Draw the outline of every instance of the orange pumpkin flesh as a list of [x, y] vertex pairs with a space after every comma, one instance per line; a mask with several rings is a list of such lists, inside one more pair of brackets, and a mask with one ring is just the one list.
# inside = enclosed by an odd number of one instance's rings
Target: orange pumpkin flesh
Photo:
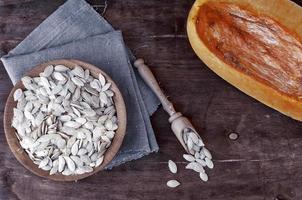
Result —
[[[302, 120], [302, 45], [301, 40], [302, 8], [291, 2], [286, 0], [280, 0], [274, 1], [280, 5], [269, 5], [272, 1], [253, 0], [255, 1], [245, 0], [238, 1], [236, 0], [222, 1], [197, 0], [191, 10], [188, 20], [187, 29], [190, 42], [197, 55], [216, 73], [242, 91], [269, 106], [295, 119]], [[295, 16], [300, 23], [292, 21], [292, 16], [288, 12]], [[287, 13], [287, 16], [281, 16], [280, 13]]]

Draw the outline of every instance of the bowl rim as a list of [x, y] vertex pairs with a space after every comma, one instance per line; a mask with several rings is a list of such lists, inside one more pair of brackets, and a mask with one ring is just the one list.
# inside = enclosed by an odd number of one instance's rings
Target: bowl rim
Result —
[[104, 154], [104, 160], [102, 164], [94, 169], [92, 172], [79, 175], [72, 175], [66, 176], [59, 173], [53, 175], [49, 175], [49, 171], [45, 171], [41, 169], [31, 160], [26, 152], [21, 146], [17, 137], [15, 133], [15, 129], [10, 125], [12, 124], [13, 110], [16, 106], [16, 103], [13, 98], [13, 95], [16, 89], [20, 88], [25, 89], [20, 79], [14, 86], [10, 92], [5, 105], [3, 122], [4, 124], [4, 130], [6, 139], [11, 151], [19, 162], [27, 169], [33, 173], [41, 177], [50, 179], [56, 181], [76, 181], [81, 179], [86, 178], [102, 170], [111, 162], [119, 150], [122, 144], [126, 131], [127, 120], [126, 107], [121, 93], [119, 89], [116, 84], [109, 75], [99, 68], [89, 63], [74, 59], [60, 59], [58, 60], [53, 60], [39, 64], [35, 66], [25, 73], [23, 76], [32, 76], [36, 77], [41, 72], [49, 65], [56, 65], [61, 64], [67, 67], [72, 69], [77, 65], [81, 66], [84, 70], [88, 69], [93, 77], [96, 78], [93, 74], [97, 74], [101, 73], [105, 77], [107, 81], [111, 83], [111, 89], [114, 93], [113, 99], [116, 110], [118, 122], [118, 128], [110, 146]]

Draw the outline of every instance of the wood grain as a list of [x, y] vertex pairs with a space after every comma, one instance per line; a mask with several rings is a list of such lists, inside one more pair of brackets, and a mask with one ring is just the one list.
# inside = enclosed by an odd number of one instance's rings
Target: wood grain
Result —
[[[108, 4], [108, 8], [105, 16], [115, 28], [122, 30], [126, 44], [135, 52], [136, 56], [144, 58], [164, 90], [174, 104], [176, 109], [192, 119], [193, 124], [200, 133], [213, 155], [215, 162], [215, 168], [209, 172], [209, 179], [208, 183], [202, 183], [196, 174], [184, 169], [185, 164], [181, 156], [184, 152], [170, 129], [167, 115], [161, 107], [152, 117], [152, 123], [160, 149], [159, 153], [150, 155], [138, 160], [127, 163], [115, 168], [111, 171], [102, 171], [86, 179], [73, 183], [59, 183], [47, 180], [33, 175], [19, 164], [10, 151], [5, 139], [2, 122], [0, 125], [0, 199], [20, 199], [24, 200], [39, 199], [111, 199], [120, 200], [124, 199], [145, 200], [165, 199], [242, 200], [302, 200], [302, 149], [302, 124], [287, 117], [263, 105], [239, 91], [224, 81], [207, 68], [197, 57], [191, 48], [185, 31], [186, 19], [194, 0], [171, 0], [167, 1], [151, 0], [146, 1], [128, 0], [110, 0]], [[16, 45], [64, 1], [60, 0], [44, 0], [0, 6], [0, 55], [5, 54]], [[2, 121], [4, 105], [12, 85], [3, 66], [0, 67], [0, 121]], [[174, 176], [168, 172], [167, 163], [168, 159], [172, 159], [178, 164], [179, 172]], [[181, 182], [181, 186], [176, 189], [168, 189], [165, 185], [167, 180], [175, 178]], [[231, 130], [239, 133], [239, 138], [234, 141], [228, 139], [228, 134]], [[89, 1], [92, 5], [103, 4], [104, 0], [98, 1]], [[298, 4], [302, 5], [302, 0], [295, 0]]]
[[111, 89], [114, 93], [113, 100], [117, 111], [118, 127], [116, 131], [115, 136], [110, 146], [104, 155], [104, 159], [102, 164], [94, 169], [92, 172], [79, 175], [63, 176], [65, 175], [59, 174], [49, 175], [49, 171], [45, 171], [41, 169], [35, 164], [34, 164], [25, 151], [21, 146], [17, 137], [15, 133], [15, 129], [12, 127], [13, 111], [17, 104], [14, 100], [13, 95], [16, 90], [20, 88], [23, 90], [25, 89], [21, 81], [18, 81], [11, 91], [5, 106], [4, 117], [4, 130], [7, 142], [12, 152], [20, 163], [27, 169], [39, 176], [57, 181], [76, 181], [90, 176], [104, 169], [105, 166], [108, 165], [117, 153], [123, 141], [126, 129], [126, 121], [127, 123], [126, 114], [126, 110], [123, 98], [117, 86], [114, 82], [108, 75], [98, 68], [90, 64], [77, 60], [55, 60], [40, 64], [25, 74], [25, 76], [33, 77], [37, 77], [47, 66], [52, 65], [63, 65], [72, 69], [77, 65], [80, 65], [84, 70], [87, 69], [90, 71], [91, 76], [97, 78], [100, 73], [105, 77], [107, 81], [111, 83]]

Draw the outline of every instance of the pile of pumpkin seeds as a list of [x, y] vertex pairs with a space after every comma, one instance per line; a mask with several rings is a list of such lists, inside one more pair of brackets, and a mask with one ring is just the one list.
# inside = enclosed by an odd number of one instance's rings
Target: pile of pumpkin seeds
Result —
[[[206, 173], [204, 168], [207, 167], [211, 170], [214, 166], [212, 159], [212, 156], [208, 149], [205, 146], [202, 139], [200, 137], [194, 130], [189, 129], [185, 129], [184, 131], [183, 129], [183, 139], [185, 143], [190, 154], [183, 154], [183, 158], [187, 161], [190, 162], [186, 165], [185, 169], [190, 169], [198, 173], [201, 180], [205, 182], [208, 181], [208, 176]], [[168, 161], [168, 166], [169, 170], [173, 173], [177, 173], [177, 167], [176, 163], [171, 160]], [[180, 183], [176, 180], [170, 180], [166, 183], [168, 187], [174, 188], [180, 185]]]
[[102, 164], [104, 158], [104, 154], [111, 143], [117, 129], [118, 129], [116, 111], [113, 100], [114, 92], [110, 89], [111, 85], [101, 73], [97, 79], [93, 77], [88, 69], [84, 70], [81, 66], [76, 65], [73, 70], [63, 65], [58, 65], [54, 66], [50, 65], [37, 77], [32, 77], [26, 76], [21, 79], [26, 90], [17, 89], [14, 93], [14, 100], [17, 101], [17, 105], [14, 109], [14, 116], [12, 122], [12, 126], [16, 129], [16, 134], [22, 147], [27, 153], [30, 159], [40, 168], [49, 172], [50, 175], [58, 173], [65, 175], [71, 175], [89, 173]]

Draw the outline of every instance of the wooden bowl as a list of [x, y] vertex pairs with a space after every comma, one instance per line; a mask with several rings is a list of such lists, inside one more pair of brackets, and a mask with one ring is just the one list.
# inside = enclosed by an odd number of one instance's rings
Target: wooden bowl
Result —
[[90, 64], [81, 61], [75, 60], [67, 60], [56, 60], [41, 64], [35, 67], [24, 75], [28, 76], [33, 77], [39, 76], [39, 73], [43, 72], [46, 67], [50, 65], [56, 65], [61, 64], [66, 66], [72, 69], [75, 65], [79, 65], [85, 69], [89, 69], [92, 76], [97, 78], [99, 73], [102, 73], [108, 82], [112, 83], [111, 89], [115, 94], [113, 98], [115, 105], [117, 113], [118, 124], [118, 128], [114, 137], [111, 146], [107, 150], [104, 155], [104, 160], [102, 164], [94, 169], [91, 173], [87, 173], [79, 175], [74, 175], [66, 176], [59, 174], [49, 175], [49, 171], [45, 171], [41, 169], [35, 164], [33, 162], [25, 151], [21, 146], [17, 137], [15, 133], [15, 129], [11, 126], [12, 122], [13, 114], [13, 110], [16, 106], [16, 102], [14, 101], [13, 96], [15, 90], [19, 88], [24, 89], [24, 87], [21, 81], [18, 82], [11, 91], [9, 95], [5, 106], [4, 117], [4, 128], [7, 141], [11, 150], [19, 162], [26, 168], [35, 174], [42, 177], [51, 179], [57, 181], [74, 181], [85, 178], [103, 169], [114, 157], [118, 151], [122, 143], [125, 134], [126, 128], [126, 110], [123, 98], [117, 86], [113, 81], [108, 75], [98, 68]]

